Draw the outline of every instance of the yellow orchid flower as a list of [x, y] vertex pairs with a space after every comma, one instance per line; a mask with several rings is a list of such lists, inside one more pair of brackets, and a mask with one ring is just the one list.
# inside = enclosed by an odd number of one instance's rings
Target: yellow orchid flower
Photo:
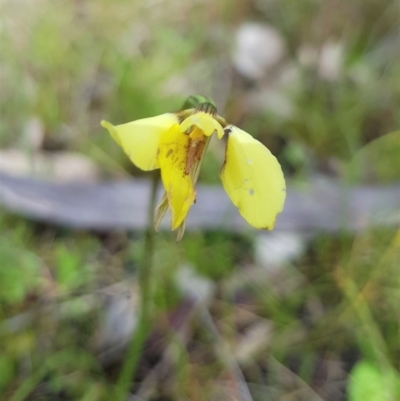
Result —
[[199, 175], [200, 169], [211, 135], [216, 134], [220, 140], [225, 134], [227, 138], [225, 160], [220, 175], [224, 187], [228, 195], [246, 221], [256, 228], [269, 230], [273, 229], [277, 215], [282, 211], [286, 193], [284, 176], [277, 160], [263, 144], [244, 131], [228, 123], [218, 115], [213, 103], [205, 102], [193, 108], [174, 113], [168, 113], [115, 126], [108, 122], [102, 120], [101, 125], [106, 128], [136, 166], [146, 171], [160, 168], [165, 193], [155, 213], [155, 227], [157, 231], [161, 221], [168, 208], [170, 209], [172, 230], [178, 229], [178, 241], [182, 238], [185, 227], [185, 221], [190, 208], [195, 202], [196, 196], [195, 185]]

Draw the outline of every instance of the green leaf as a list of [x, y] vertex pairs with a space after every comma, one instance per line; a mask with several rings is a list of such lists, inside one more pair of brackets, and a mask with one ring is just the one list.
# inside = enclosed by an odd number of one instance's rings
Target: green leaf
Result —
[[367, 361], [359, 361], [353, 368], [351, 372], [348, 387], [348, 397], [349, 401], [390, 401], [396, 399], [394, 392], [398, 391], [398, 387], [399, 379], [394, 371], [384, 372], [375, 365]]

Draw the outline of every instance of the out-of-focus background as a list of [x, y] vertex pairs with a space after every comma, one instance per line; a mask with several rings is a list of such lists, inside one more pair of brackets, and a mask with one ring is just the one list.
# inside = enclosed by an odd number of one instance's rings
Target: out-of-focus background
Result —
[[221, 218], [229, 202], [220, 187], [218, 173], [224, 158], [224, 142], [213, 141], [200, 177], [199, 197], [183, 241], [178, 245], [166, 226], [154, 239], [151, 303], [157, 318], [129, 388], [128, 400], [178, 401], [185, 400], [253, 400], [394, 401], [400, 398], [400, 132], [399, 2], [386, 0], [201, 0], [191, 1], [135, 0], [1, 0], [0, 11], [0, 400], [112, 400], [128, 341], [137, 329], [139, 296], [136, 272], [141, 261], [149, 176], [137, 170], [99, 124], [103, 118], [116, 124], [180, 109], [186, 97], [197, 92], [215, 99], [220, 114], [264, 143], [280, 161], [289, 185], [286, 207], [273, 232], [258, 232], [243, 223], [235, 209], [227, 207], [230, 218]]

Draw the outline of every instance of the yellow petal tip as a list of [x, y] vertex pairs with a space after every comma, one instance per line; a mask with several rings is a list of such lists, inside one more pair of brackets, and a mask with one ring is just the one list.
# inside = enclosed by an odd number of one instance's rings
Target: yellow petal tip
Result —
[[112, 138], [116, 141], [118, 145], [122, 146], [122, 144], [119, 136], [117, 131], [114, 126], [114, 125], [109, 122], [105, 120], [102, 120], [100, 123], [102, 127], [108, 130]]
[[217, 131], [217, 135], [218, 139], [222, 139], [222, 138], [224, 135], [224, 129], [223, 131], [222, 127], [218, 127]]
[[103, 120], [100, 123], [101, 126], [107, 129], [110, 129], [112, 125], [112, 124], [107, 121]]

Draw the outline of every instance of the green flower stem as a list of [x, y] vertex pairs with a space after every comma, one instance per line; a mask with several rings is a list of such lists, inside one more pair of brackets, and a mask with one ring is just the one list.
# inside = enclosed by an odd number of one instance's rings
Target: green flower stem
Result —
[[157, 187], [160, 179], [158, 171], [155, 171], [152, 178], [148, 212], [147, 228], [145, 232], [144, 246], [143, 250], [142, 259], [139, 269], [139, 281], [141, 300], [141, 305], [138, 325], [133, 334], [127, 350], [126, 357], [119, 376], [117, 384], [117, 400], [126, 400], [126, 395], [135, 375], [139, 359], [142, 353], [144, 344], [150, 331], [152, 323], [151, 296], [151, 283], [152, 265], [154, 249], [154, 239], [155, 233], [153, 227], [154, 213], [156, 202]]
[[[118, 379], [117, 386], [117, 395], [116, 399], [122, 401], [126, 400], [126, 395], [133, 379], [135, 375], [139, 359], [142, 353], [143, 346], [150, 331], [152, 323], [151, 298], [151, 282], [152, 266], [154, 247], [154, 239], [155, 233], [153, 228], [154, 216], [156, 205], [156, 197], [158, 184], [160, 180], [159, 172], [155, 171], [152, 178], [151, 191], [148, 210], [148, 222], [145, 237], [143, 255], [139, 272], [139, 280], [141, 300], [141, 306], [139, 320], [137, 328], [134, 332], [128, 347], [127, 354]], [[183, 105], [182, 110], [192, 107], [196, 107], [202, 104], [208, 104], [215, 108], [214, 102], [210, 99], [200, 95], [196, 95], [188, 98]], [[201, 161], [195, 170], [193, 179], [197, 181]], [[179, 235], [183, 235], [184, 227]], [[206, 142], [207, 147], [209, 141]]]

